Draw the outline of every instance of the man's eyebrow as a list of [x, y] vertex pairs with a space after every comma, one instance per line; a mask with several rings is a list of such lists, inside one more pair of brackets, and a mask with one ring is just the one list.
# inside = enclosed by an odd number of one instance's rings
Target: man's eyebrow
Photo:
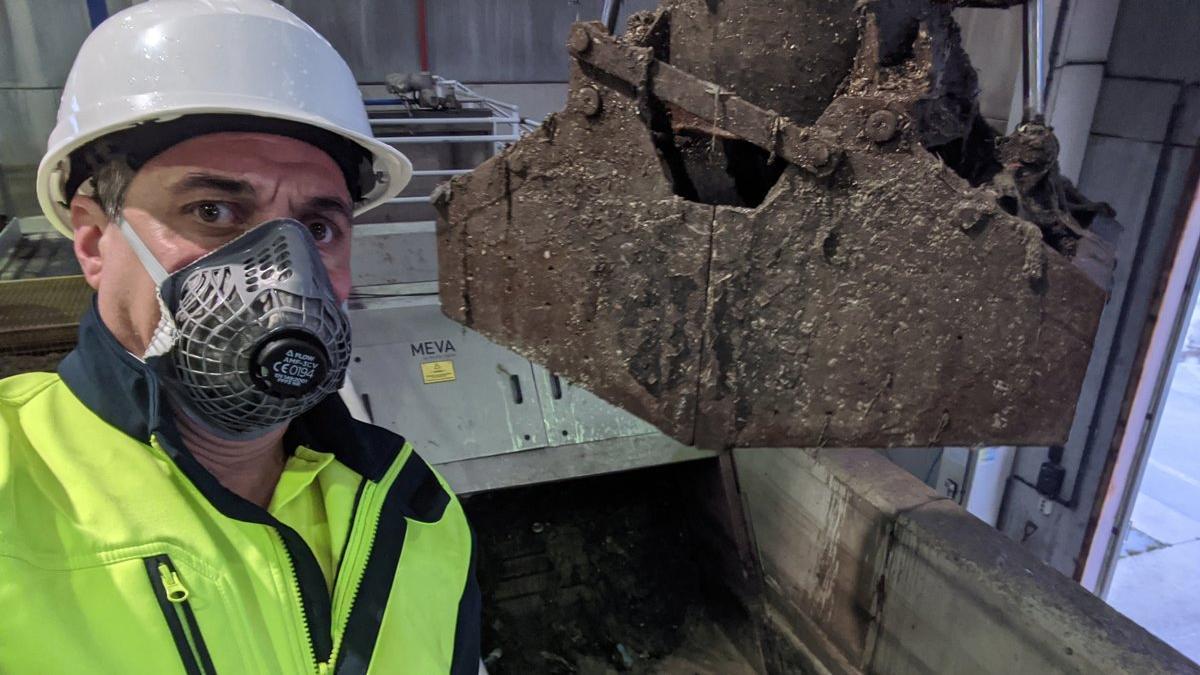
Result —
[[308, 199], [304, 204], [305, 210], [314, 211], [334, 211], [350, 220], [353, 216], [353, 212], [351, 206], [344, 200], [340, 198], [332, 196], [319, 196]]
[[206, 189], [221, 191], [232, 195], [254, 197], [255, 189], [248, 181], [211, 174], [203, 173], [191, 173], [186, 176], [175, 185], [173, 190], [177, 192]]

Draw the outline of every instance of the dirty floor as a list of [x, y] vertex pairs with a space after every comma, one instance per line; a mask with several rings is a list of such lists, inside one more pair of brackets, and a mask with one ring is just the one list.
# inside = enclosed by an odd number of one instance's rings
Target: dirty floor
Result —
[[685, 481], [668, 468], [487, 493], [464, 500], [479, 540], [479, 577], [484, 597], [483, 655], [490, 673], [497, 675], [516, 673], [756, 673], [727, 636], [726, 627], [738, 619], [723, 614], [705, 595], [706, 555], [689, 528], [696, 506], [688, 501]]

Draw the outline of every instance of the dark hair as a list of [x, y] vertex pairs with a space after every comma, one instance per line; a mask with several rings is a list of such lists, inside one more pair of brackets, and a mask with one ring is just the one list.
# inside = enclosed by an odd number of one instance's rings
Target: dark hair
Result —
[[110, 220], [115, 220], [124, 206], [125, 195], [133, 179], [135, 172], [124, 157], [117, 156], [110, 159], [95, 170], [91, 180], [92, 194]]

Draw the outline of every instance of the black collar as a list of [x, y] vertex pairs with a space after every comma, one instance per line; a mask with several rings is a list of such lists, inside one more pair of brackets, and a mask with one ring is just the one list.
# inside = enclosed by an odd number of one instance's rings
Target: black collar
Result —
[[[152, 362], [144, 362], [127, 352], [101, 320], [94, 299], [92, 306], [81, 319], [78, 345], [59, 365], [58, 372], [71, 391], [91, 410], [108, 423], [140, 442], [149, 443], [151, 435], [158, 435], [163, 446], [174, 457], [182, 453], [190, 454], [178, 439], [178, 435]], [[404, 443], [404, 439], [384, 429], [354, 420], [339, 395], [331, 395], [311, 410], [292, 421], [285, 436], [285, 447], [294, 449], [298, 445], [333, 454], [339, 461], [370, 480], [378, 481], [392, 464]]]

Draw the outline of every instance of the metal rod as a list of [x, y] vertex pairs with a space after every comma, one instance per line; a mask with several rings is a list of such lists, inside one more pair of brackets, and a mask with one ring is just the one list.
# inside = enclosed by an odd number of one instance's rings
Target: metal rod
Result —
[[1023, 36], [1023, 122], [1044, 122], [1045, 84], [1045, 69], [1044, 0], [1026, 0], [1023, 9], [1024, 29]]
[[87, 0], [86, 4], [92, 29], [100, 26], [98, 25], [108, 18], [108, 10], [106, 0]]
[[445, 118], [408, 118], [404, 117], [394, 118], [375, 118], [369, 120], [372, 125], [458, 125], [481, 124], [517, 124], [521, 122], [521, 118], [515, 117], [467, 117]]
[[450, 176], [461, 175], [471, 173], [472, 169], [446, 169], [442, 170], [416, 170], [412, 172], [412, 176], [416, 177], [425, 176]]
[[[434, 75], [434, 80], [439, 85], [452, 88], [456, 93], [457, 100], [461, 103], [483, 103], [496, 110], [497, 114], [506, 115], [516, 115], [518, 111], [518, 106], [480, 95], [458, 81], [444, 78]], [[364, 104], [368, 106], [390, 106], [407, 105], [411, 102], [401, 98], [381, 98], [377, 99], [365, 99]]]
[[426, 203], [428, 203], [432, 200], [430, 196], [421, 196], [419, 197], [400, 197], [389, 199], [387, 203], [392, 204]]
[[427, 12], [426, 0], [416, 0], [419, 62], [422, 72], [430, 72], [430, 67]]
[[501, 135], [472, 135], [450, 136], [414, 136], [378, 137], [377, 140], [387, 143], [402, 144], [453, 143], [507, 142], [519, 140], [519, 134], [503, 134]]
[[602, 10], [601, 20], [606, 27], [610, 35], [615, 35], [619, 12], [620, 14], [621, 0], [605, 0]]
[[[480, 102], [489, 104], [508, 109], [515, 109], [517, 106], [496, 101], [490, 98], [477, 95], [456, 96], [460, 103], [474, 102], [476, 103]], [[383, 98], [379, 99], [364, 99], [364, 105], [369, 106], [392, 106], [409, 105], [412, 101], [402, 98]]]

